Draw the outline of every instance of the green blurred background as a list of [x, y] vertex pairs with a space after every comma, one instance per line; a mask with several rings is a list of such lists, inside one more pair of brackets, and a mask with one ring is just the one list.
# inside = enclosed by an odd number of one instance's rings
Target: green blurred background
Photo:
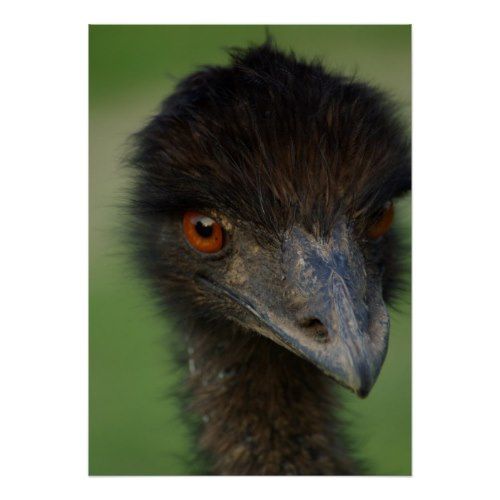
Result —
[[[167, 395], [182, 381], [183, 369], [174, 364], [164, 341], [169, 325], [156, 309], [143, 283], [137, 279], [127, 259], [127, 251], [119, 235], [123, 220], [120, 208], [124, 200], [128, 182], [123, 163], [128, 136], [143, 126], [157, 109], [160, 101], [173, 90], [175, 82], [202, 64], [225, 64], [228, 59], [224, 48], [262, 42], [266, 36], [264, 26], [100, 26], [90, 26], [90, 299], [90, 361], [89, 470], [91, 475], [151, 475], [190, 474], [193, 460], [190, 450], [189, 429], [176, 399]], [[367, 459], [373, 474], [411, 475], [410, 287], [408, 274], [406, 292], [391, 314], [392, 326], [389, 353], [378, 382], [367, 400], [360, 400], [345, 391], [346, 414], [360, 456]], [[409, 122], [411, 91], [411, 26], [268, 26], [279, 46], [307, 57], [319, 56], [328, 68], [353, 73], [389, 91], [400, 104], [403, 117]], [[410, 199], [400, 202], [396, 221], [409, 243], [410, 236]]]

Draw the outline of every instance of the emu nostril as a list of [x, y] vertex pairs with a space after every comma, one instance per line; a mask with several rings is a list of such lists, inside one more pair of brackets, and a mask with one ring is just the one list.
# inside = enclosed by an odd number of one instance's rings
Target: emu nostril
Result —
[[299, 324], [304, 330], [308, 336], [312, 337], [316, 342], [321, 343], [325, 343], [329, 341], [329, 336], [328, 331], [321, 321], [316, 318], [307, 318], [300, 321]]

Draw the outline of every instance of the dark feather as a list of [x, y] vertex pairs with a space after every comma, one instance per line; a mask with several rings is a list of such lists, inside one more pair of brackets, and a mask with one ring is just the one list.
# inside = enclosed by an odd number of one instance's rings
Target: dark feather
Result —
[[367, 241], [362, 236], [386, 202], [405, 194], [410, 188], [410, 141], [397, 115], [397, 106], [379, 89], [343, 75], [328, 73], [319, 62], [308, 63], [278, 50], [270, 42], [248, 49], [232, 49], [230, 65], [205, 67], [184, 79], [163, 103], [158, 114], [135, 137], [135, 151], [131, 162], [136, 180], [131, 204], [139, 259], [170, 315], [181, 317], [197, 371], [191, 376], [192, 412], [211, 421], [201, 433], [200, 448], [211, 457], [213, 473], [316, 474], [359, 472], [359, 463], [351, 458], [333, 411], [330, 381], [312, 366], [265, 339], [242, 333], [226, 319], [227, 311], [218, 299], [199, 294], [188, 277], [189, 261], [181, 257], [178, 241], [163, 231], [165, 220], [176, 221], [185, 210], [217, 211], [251, 230], [262, 246], [279, 247], [285, 230], [297, 224], [319, 239], [329, 237], [338, 218], [347, 217], [358, 236], [365, 257], [384, 269], [384, 298], [391, 298], [400, 272], [400, 246], [394, 230], [375, 243]]

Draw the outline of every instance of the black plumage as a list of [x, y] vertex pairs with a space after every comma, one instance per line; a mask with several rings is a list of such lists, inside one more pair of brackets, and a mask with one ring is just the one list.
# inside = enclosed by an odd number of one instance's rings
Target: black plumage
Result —
[[[185, 78], [163, 103], [158, 114], [137, 135], [134, 155], [133, 231], [138, 260], [170, 316], [176, 318], [189, 348], [191, 409], [202, 421], [198, 445], [208, 456], [212, 472], [226, 474], [352, 474], [360, 471], [358, 462], [351, 458], [335, 414], [335, 381], [365, 397], [378, 375], [387, 348], [388, 318], [384, 303], [392, 297], [399, 274], [401, 251], [395, 230], [390, 227], [393, 200], [410, 190], [410, 146], [393, 101], [376, 88], [341, 75], [329, 74], [318, 62], [306, 63], [267, 44], [231, 52], [231, 63], [225, 67], [206, 67]], [[208, 246], [213, 228], [221, 228], [222, 247], [213, 253], [198, 250]], [[197, 248], [190, 239], [188, 213], [202, 214], [192, 234], [206, 246]]]

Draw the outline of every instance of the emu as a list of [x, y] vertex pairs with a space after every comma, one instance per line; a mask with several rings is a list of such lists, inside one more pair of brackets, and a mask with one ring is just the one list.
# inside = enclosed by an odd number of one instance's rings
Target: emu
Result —
[[345, 436], [339, 415], [341, 385], [362, 397], [367, 396], [381, 369], [388, 347], [389, 321], [386, 305], [397, 291], [402, 249], [393, 226], [394, 200], [410, 190], [410, 144], [393, 102], [382, 91], [352, 78], [327, 72], [320, 63], [304, 61], [266, 41], [263, 45], [231, 50], [230, 65], [204, 67], [181, 81], [173, 94], [164, 101], [158, 114], [137, 134], [132, 162], [134, 177], [132, 202], [133, 232], [139, 262], [169, 318], [175, 318], [186, 343], [188, 412], [199, 420], [197, 444], [212, 474], [359, 474], [365, 470]]

